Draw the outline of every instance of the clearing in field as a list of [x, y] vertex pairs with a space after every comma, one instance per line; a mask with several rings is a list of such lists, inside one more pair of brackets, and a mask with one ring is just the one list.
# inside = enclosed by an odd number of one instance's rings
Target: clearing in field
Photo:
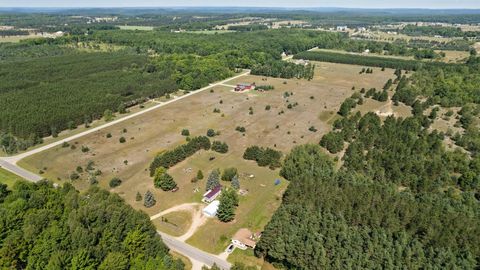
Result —
[[140, 26], [128, 25], [124, 25], [122, 26], [118, 26], [120, 29], [125, 30], [132, 30], [147, 31], [151, 31], [155, 28], [151, 26]]
[[[131, 119], [80, 138], [63, 147], [59, 146], [24, 159], [18, 164], [34, 172], [44, 170], [44, 176], [59, 183], [72, 182], [81, 190], [89, 187], [93, 172], [102, 171], [95, 177], [100, 186], [119, 194], [133, 207], [144, 211], [152, 216], [172, 207], [188, 203], [199, 203], [205, 190], [206, 179], [211, 170], [218, 168], [236, 167], [239, 173], [240, 188], [248, 192], [240, 198], [235, 220], [229, 223], [222, 223], [215, 219], [209, 219], [186, 241], [208, 252], [219, 253], [223, 251], [234, 233], [240, 228], [248, 228], [253, 231], [261, 231], [281, 202], [282, 195], [288, 183], [279, 176], [279, 171], [257, 166], [255, 162], [243, 160], [242, 156], [247, 147], [254, 145], [274, 148], [286, 154], [295, 145], [318, 142], [323, 135], [330, 130], [330, 124], [344, 99], [353, 94], [352, 85], [357, 89], [375, 87], [379, 90], [389, 78], [393, 78], [393, 70], [387, 69], [383, 72], [378, 68], [373, 68], [373, 74], [359, 74], [362, 66], [327, 63], [316, 63], [316, 71], [314, 80], [280, 79], [249, 75], [224, 83], [228, 85], [254, 82], [258, 85], [272, 85], [276, 89], [264, 92], [252, 90], [240, 93], [231, 92], [232, 88], [227, 86], [218, 86]], [[149, 174], [148, 167], [156, 154], [184, 143], [186, 139], [181, 133], [182, 129], [188, 129], [191, 136], [205, 135], [208, 129], [213, 129], [221, 134], [211, 139], [226, 142], [230, 148], [227, 154], [221, 154], [211, 151], [200, 151], [168, 170], [180, 189], [175, 192], [165, 192], [155, 188]], [[188, 214], [182, 213], [177, 217], [167, 216], [175, 225], [170, 226], [154, 221], [159, 229], [168, 233], [182, 235], [191, 221]], [[157, 203], [152, 208], [144, 208], [142, 200], [136, 201], [137, 192], [143, 196], [149, 189], [154, 195]], [[109, 179], [117, 177], [123, 181], [119, 187], [109, 188]], [[197, 182], [190, 181], [202, 169], [205, 178]], [[239, 126], [244, 127], [246, 132], [242, 133], [234, 129]], [[70, 177], [74, 172], [80, 176], [72, 181]], [[230, 186], [229, 182], [220, 181], [223, 186]], [[281, 179], [280, 185], [275, 185], [275, 179]]]

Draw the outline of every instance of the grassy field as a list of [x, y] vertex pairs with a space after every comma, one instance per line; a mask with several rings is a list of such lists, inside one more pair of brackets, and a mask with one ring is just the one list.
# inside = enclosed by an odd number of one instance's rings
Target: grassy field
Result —
[[[49, 144], [53, 142], [60, 141], [73, 135], [86, 131], [86, 130], [100, 126], [106, 123], [104, 118], [100, 118], [102, 119], [95, 120], [90, 124], [88, 128], [83, 125], [78, 126], [72, 130], [65, 130], [60, 132], [56, 138], [51, 136], [43, 138], [43, 143], [39, 144], [27, 149], [27, 151]], [[128, 108], [127, 113], [123, 114], [115, 114], [112, 120], [119, 119], [134, 113], [151, 107], [158, 104], [153, 102], [146, 102], [146, 103]], [[0, 150], [0, 156], [8, 156], [1, 148]], [[24, 151], [20, 151], [19, 153], [26, 152]], [[34, 172], [36, 170], [31, 170]], [[140, 107], [143, 106], [143, 108]], [[29, 168], [32, 169], [34, 168]]]
[[[215, 219], [208, 220], [188, 242], [204, 250], [219, 253], [225, 249], [232, 235], [240, 228], [246, 227], [254, 231], [261, 231], [281, 202], [281, 197], [288, 184], [285, 180], [276, 187], [273, 181], [279, 177], [279, 171], [257, 166], [254, 162], [243, 160], [242, 155], [248, 146], [255, 145], [272, 147], [287, 153], [293, 146], [310, 142], [317, 143], [326, 132], [330, 131], [331, 123], [337, 116], [336, 112], [345, 98], [352, 95], [352, 85], [357, 89], [375, 87], [379, 90], [388, 79], [393, 77], [393, 70], [388, 69], [383, 72], [375, 67], [373, 74], [359, 74], [362, 66], [327, 63], [316, 63], [316, 70], [314, 80], [280, 79], [249, 75], [225, 83], [230, 86], [242, 82], [254, 82], [258, 85], [273, 85], [275, 90], [263, 92], [256, 91], [236, 93], [228, 86], [218, 86], [193, 96], [80, 138], [71, 143], [76, 149], [57, 147], [29, 157], [20, 162], [21, 166], [36, 172], [44, 170], [44, 176], [59, 183], [71, 182], [68, 177], [78, 166], [82, 167], [81, 178], [72, 182], [80, 191], [89, 187], [89, 179], [85, 169], [88, 162], [94, 161], [93, 167], [102, 171], [102, 175], [97, 177], [100, 186], [117, 193], [134, 207], [152, 215], [179, 204], [200, 201], [205, 188], [206, 177], [213, 168], [236, 167], [239, 171], [241, 188], [248, 190], [248, 194], [241, 197], [235, 220], [229, 223], [221, 223]], [[191, 136], [204, 135], [209, 127], [221, 133], [212, 140], [225, 141], [229, 146], [228, 154], [221, 154], [210, 151], [201, 151], [168, 170], [180, 188], [176, 193], [162, 191], [153, 187], [153, 181], [148, 172], [148, 167], [156, 153], [186, 142], [180, 133], [183, 128], [189, 129]], [[143, 195], [147, 190], [153, 191], [157, 202], [154, 207], [146, 209], [141, 202], [134, 201], [137, 191]], [[112, 177], [118, 177], [123, 181], [121, 185], [112, 189], [107, 184]], [[203, 171], [205, 179], [194, 183], [190, 181], [199, 169]], [[243, 126], [247, 129], [245, 135], [235, 130], [236, 126]], [[82, 152], [80, 146], [88, 146], [89, 152]], [[126, 143], [119, 143], [119, 137], [125, 137]], [[287, 104], [298, 104], [288, 110]], [[318, 132], [308, 131], [312, 125]], [[216, 107], [221, 113], [212, 112]], [[254, 114], [248, 114], [250, 106]], [[254, 174], [253, 179], [246, 176]], [[287, 91], [290, 97], [284, 97]], [[265, 110], [268, 104], [271, 110]], [[113, 137], [107, 138], [109, 132]]]
[[0, 168], [0, 183], [6, 184], [7, 186], [12, 187], [16, 181], [23, 181], [23, 178], [20, 177], [4, 169]]
[[153, 220], [154, 225], [160, 230], [173, 236], [181, 236], [189, 229], [192, 222], [192, 214], [187, 211], [178, 211], [166, 214], [160, 218]]
[[118, 27], [123, 30], [132, 30], [147, 31], [151, 31], [155, 28], [151, 26], [140, 26], [124, 25], [119, 25]]

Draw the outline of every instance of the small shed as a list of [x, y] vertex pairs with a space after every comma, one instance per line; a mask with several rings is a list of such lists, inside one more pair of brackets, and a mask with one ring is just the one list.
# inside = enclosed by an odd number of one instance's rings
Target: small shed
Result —
[[203, 212], [203, 214], [209, 217], [215, 217], [220, 203], [218, 200], [215, 200], [205, 207], [202, 212]]

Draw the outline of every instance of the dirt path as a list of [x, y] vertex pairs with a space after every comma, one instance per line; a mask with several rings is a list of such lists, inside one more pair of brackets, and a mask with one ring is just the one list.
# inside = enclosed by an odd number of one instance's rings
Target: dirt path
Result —
[[204, 204], [198, 203], [187, 203], [172, 207], [150, 217], [150, 220], [153, 220], [170, 213], [180, 211], [189, 211], [192, 215], [192, 223], [186, 233], [178, 237], [174, 237], [178, 240], [184, 242], [194, 234], [198, 228], [202, 226], [208, 219], [203, 215], [202, 211], [204, 207]]

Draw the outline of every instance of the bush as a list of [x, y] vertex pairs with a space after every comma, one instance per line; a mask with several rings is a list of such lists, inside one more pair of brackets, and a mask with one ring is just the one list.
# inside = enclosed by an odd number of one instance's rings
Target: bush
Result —
[[111, 179], [109, 183], [109, 185], [112, 189], [113, 188], [120, 186], [122, 182], [122, 180], [117, 177], [115, 177]]
[[224, 142], [217, 141], [213, 141], [211, 148], [212, 150], [217, 152], [220, 153], [227, 153], [229, 148], [227, 144]]
[[232, 167], [230, 168], [226, 168], [223, 173], [221, 177], [222, 180], [225, 181], [232, 181], [232, 180], [236, 175], [237, 177], [238, 172], [236, 168]]
[[80, 175], [76, 172], [72, 172], [69, 177], [71, 181], [72, 179], [72, 181], [75, 180], [76, 180], [80, 178]]
[[106, 136], [106, 138], [111, 138], [112, 136], [112, 134], [111, 133], [107, 133]]
[[212, 129], [208, 129], [206, 135], [209, 137], [214, 137], [216, 134], [216, 132]]
[[181, 135], [184, 136], [190, 136], [190, 133], [188, 129], [184, 129], [181, 131]]
[[242, 126], [237, 126], [235, 130], [240, 132], [245, 133], [246, 132], [246, 128]]
[[199, 180], [203, 179], [204, 177], [202, 170], [198, 170], [197, 172], [196, 179]]
[[89, 152], [90, 149], [86, 146], [82, 146], [81, 149], [82, 152], [84, 153]]
[[123, 136], [119, 138], [119, 142], [121, 143], [125, 143], [126, 141], [125, 136], [124, 138]]

